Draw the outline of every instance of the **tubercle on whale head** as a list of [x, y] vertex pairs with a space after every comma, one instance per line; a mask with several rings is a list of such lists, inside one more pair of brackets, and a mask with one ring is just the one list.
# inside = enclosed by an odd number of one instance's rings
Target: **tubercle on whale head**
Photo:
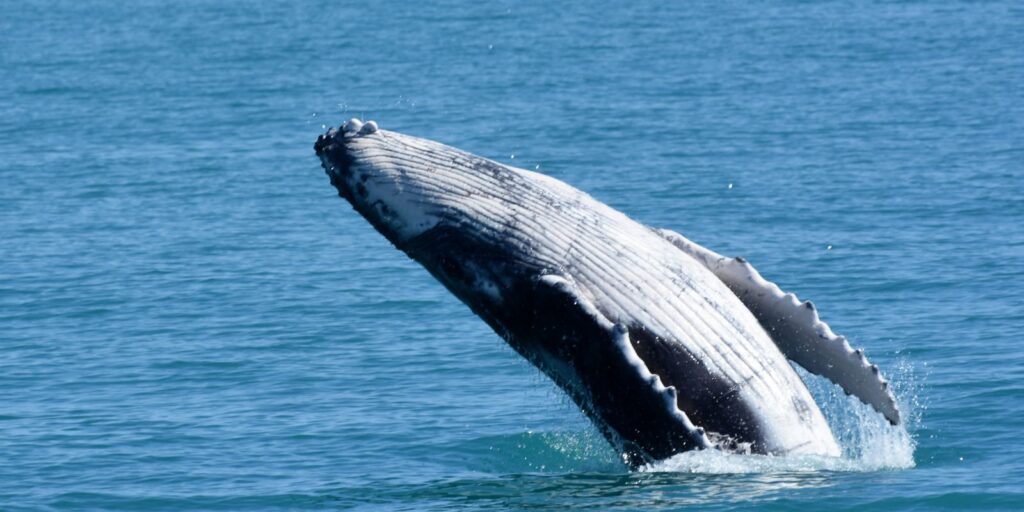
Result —
[[344, 143], [344, 138], [371, 135], [378, 132], [379, 128], [376, 122], [371, 120], [364, 123], [364, 122], [356, 118], [352, 118], [337, 128], [329, 127], [327, 131], [319, 136], [314, 145], [314, 149], [318, 155], [327, 150], [332, 144], [339, 143]]

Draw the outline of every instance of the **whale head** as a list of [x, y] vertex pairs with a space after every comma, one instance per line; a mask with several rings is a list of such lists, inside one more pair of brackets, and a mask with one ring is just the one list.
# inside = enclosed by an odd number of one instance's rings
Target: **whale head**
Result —
[[332, 128], [319, 137], [314, 147], [332, 184], [344, 198], [386, 238], [400, 248], [408, 241], [438, 225], [447, 212], [444, 189], [436, 190], [437, 180], [431, 176], [431, 170], [417, 163], [403, 161], [400, 152], [395, 150], [396, 142], [393, 135], [379, 129], [373, 120], [365, 123], [353, 118], [337, 129]]
[[533, 253], [506, 236], [509, 224], [514, 221], [516, 205], [522, 203], [508, 194], [510, 183], [521, 179], [516, 170], [434, 142], [380, 129], [375, 122], [352, 119], [338, 128], [332, 128], [318, 138], [314, 146], [326, 173], [341, 196], [395, 246], [420, 263], [453, 292], [476, 310], [488, 304], [497, 306], [512, 274], [537, 265]]

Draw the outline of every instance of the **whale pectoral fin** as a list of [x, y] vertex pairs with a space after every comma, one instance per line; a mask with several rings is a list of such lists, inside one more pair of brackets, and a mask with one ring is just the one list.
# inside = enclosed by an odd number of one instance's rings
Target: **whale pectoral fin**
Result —
[[734, 292], [754, 315], [786, 357], [810, 372], [825, 377], [838, 385], [847, 393], [855, 396], [878, 411], [893, 425], [900, 424], [900, 413], [895, 398], [877, 366], [868, 362], [861, 349], [854, 350], [845, 337], [836, 334], [819, 317], [815, 307], [810, 301], [800, 302], [794, 294], [784, 292], [775, 284], [763, 278], [756, 269], [742, 258], [728, 258], [703, 247], [670, 230], [658, 229], [660, 235], [703, 264]]
[[[582, 387], [575, 392], [567, 389], [613, 444], [620, 446], [628, 463], [634, 467], [690, 449], [713, 447], [704, 430], [696, 426], [678, 406], [677, 388], [666, 386], [658, 375], [652, 373], [635, 351], [626, 326], [609, 320], [580, 289], [576, 284], [561, 276], [543, 275], [535, 281], [534, 322], [541, 324], [541, 335], [555, 341], [553, 351], [566, 347], [559, 356], [570, 362]], [[650, 427], [641, 432], [634, 429], [637, 417]]]

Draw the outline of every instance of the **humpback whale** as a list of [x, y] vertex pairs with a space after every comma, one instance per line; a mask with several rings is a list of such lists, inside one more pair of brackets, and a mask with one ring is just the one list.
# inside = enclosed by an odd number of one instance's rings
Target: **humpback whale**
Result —
[[370, 224], [400, 250], [419, 263], [500, 335], [512, 348], [553, 380], [582, 409], [628, 465], [635, 468], [692, 449], [715, 449], [779, 455], [792, 454], [841, 455], [840, 447], [815, 401], [791, 363], [828, 379], [879, 412], [893, 425], [901, 422], [896, 400], [878, 367], [820, 320], [816, 307], [766, 280], [747, 260], [719, 255], [673, 231], [645, 226], [568, 184], [542, 174], [501, 164], [436, 142], [377, 128], [376, 122], [353, 119], [319, 136], [314, 148], [333, 186]]

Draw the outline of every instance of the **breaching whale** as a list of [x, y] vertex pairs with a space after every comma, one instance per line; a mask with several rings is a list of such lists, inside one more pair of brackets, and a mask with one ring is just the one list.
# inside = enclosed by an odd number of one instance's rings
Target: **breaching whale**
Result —
[[352, 120], [321, 135], [313, 146], [330, 180], [344, 199], [394, 245], [422, 265], [524, 357], [564, 389], [632, 468], [688, 450], [712, 448], [770, 454], [840, 455], [840, 448], [821, 412], [791, 362], [828, 379], [880, 412], [892, 425], [901, 422], [895, 399], [878, 368], [821, 321], [813, 304], [799, 300], [763, 278], [746, 260], [721, 256], [672, 231], [645, 226], [565, 183], [533, 171], [511, 167], [432, 141], [379, 129], [375, 123]]

